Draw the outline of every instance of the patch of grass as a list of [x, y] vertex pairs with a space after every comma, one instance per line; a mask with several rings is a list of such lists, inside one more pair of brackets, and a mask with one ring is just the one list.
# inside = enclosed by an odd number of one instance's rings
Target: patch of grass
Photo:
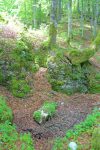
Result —
[[13, 117], [12, 112], [12, 111], [7, 105], [4, 97], [0, 96], [0, 124], [2, 122], [6, 122], [4, 121], [8, 120], [12, 122]]

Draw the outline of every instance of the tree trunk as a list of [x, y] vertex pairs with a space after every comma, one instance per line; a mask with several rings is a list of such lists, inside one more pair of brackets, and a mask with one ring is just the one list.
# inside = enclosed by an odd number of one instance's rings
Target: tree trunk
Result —
[[83, 9], [83, 0], [81, 2], [81, 17], [80, 22], [81, 20], [80, 24], [81, 28], [81, 35], [83, 39], [84, 33], [84, 22]]
[[36, 15], [37, 9], [36, 4], [36, 0], [34, 0], [33, 9], [33, 20], [34, 28], [37, 28], [37, 22]]
[[71, 37], [72, 39], [72, 0], [69, 0], [68, 3], [68, 45], [70, 42]]
[[57, 0], [52, 0], [51, 5], [51, 9], [50, 22], [51, 22], [50, 25], [49, 35], [50, 41], [50, 46], [56, 45], [57, 29]]
[[62, 11], [62, 1], [60, 0], [58, 0], [58, 23], [61, 19]]

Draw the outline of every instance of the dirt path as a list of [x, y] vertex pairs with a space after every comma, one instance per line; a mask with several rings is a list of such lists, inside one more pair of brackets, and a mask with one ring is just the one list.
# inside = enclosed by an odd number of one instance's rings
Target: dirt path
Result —
[[[79, 94], [77, 94], [73, 95], [75, 96], [69, 96], [52, 91], [51, 86], [48, 82], [46, 78], [46, 69], [44, 68], [40, 68], [40, 70], [36, 73], [34, 83], [34, 92], [29, 98], [23, 99], [19, 99], [12, 96], [11, 93], [1, 86], [0, 89], [0, 95], [3, 95], [7, 97], [8, 101], [8, 105], [12, 108], [14, 116], [14, 120], [13, 121], [17, 126], [17, 130], [20, 132], [30, 132], [35, 142], [35, 146], [36, 150], [51, 150], [53, 141], [54, 138], [60, 136], [60, 137], [64, 136], [67, 130], [71, 128], [76, 124], [83, 120], [86, 116], [86, 115], [92, 111], [93, 107], [97, 105], [97, 102], [100, 102], [100, 95]], [[40, 125], [36, 123], [33, 119], [32, 115], [34, 111], [40, 107], [43, 103], [43, 102], [47, 100], [50, 101], [57, 101], [58, 103], [58, 108], [56, 113], [54, 117], [43, 125]]]

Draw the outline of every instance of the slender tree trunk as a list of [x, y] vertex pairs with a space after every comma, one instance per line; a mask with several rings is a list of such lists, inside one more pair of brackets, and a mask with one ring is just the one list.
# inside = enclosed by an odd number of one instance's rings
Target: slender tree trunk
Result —
[[37, 28], [37, 22], [36, 15], [37, 9], [36, 4], [36, 0], [34, 0], [33, 7], [33, 20], [34, 28]]
[[81, 2], [81, 17], [80, 22], [81, 20], [80, 24], [81, 28], [81, 35], [83, 39], [84, 36], [84, 17], [83, 12], [84, 14], [83, 9], [83, 0]]
[[50, 28], [49, 32], [50, 44], [51, 46], [56, 45], [57, 29], [57, 0], [52, 0], [51, 5], [51, 9], [50, 22]]
[[61, 19], [62, 11], [62, 0], [58, 0], [58, 23]]
[[93, 37], [96, 37], [97, 33], [97, 21], [99, 10], [98, 6], [99, 2], [99, 0], [96, 0], [94, 6], [94, 13], [93, 26]]
[[72, 0], [69, 0], [68, 3], [68, 44], [69, 44], [72, 37]]

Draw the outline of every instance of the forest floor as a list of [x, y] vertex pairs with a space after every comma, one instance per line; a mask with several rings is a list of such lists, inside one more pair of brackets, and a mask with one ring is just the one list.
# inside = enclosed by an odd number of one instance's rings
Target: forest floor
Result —
[[[13, 97], [10, 92], [6, 89], [4, 87], [0, 86], [0, 95], [6, 96], [8, 105], [10, 106], [13, 111], [14, 118], [13, 123], [15, 123], [17, 127], [18, 132], [22, 133], [23, 132], [27, 132], [29, 131], [32, 135], [35, 145], [35, 149], [38, 150], [51, 150], [54, 140], [54, 138], [59, 137], [63, 137], [68, 129], [71, 129], [73, 126], [86, 118], [87, 114], [91, 113], [92, 109], [98, 105], [100, 106], [100, 95], [98, 94], [76, 94], [72, 96], [68, 96], [64, 94], [58, 93], [52, 90], [51, 86], [48, 82], [46, 78], [46, 74], [47, 70], [46, 68], [40, 68], [40, 70], [35, 74], [34, 85], [34, 90], [33, 94], [29, 97], [25, 99], [21, 99]], [[38, 109], [43, 103], [45, 101], [55, 101], [58, 103], [58, 107], [55, 116], [44, 124], [42, 125], [37, 124], [34, 120], [32, 116], [34, 111]]]

